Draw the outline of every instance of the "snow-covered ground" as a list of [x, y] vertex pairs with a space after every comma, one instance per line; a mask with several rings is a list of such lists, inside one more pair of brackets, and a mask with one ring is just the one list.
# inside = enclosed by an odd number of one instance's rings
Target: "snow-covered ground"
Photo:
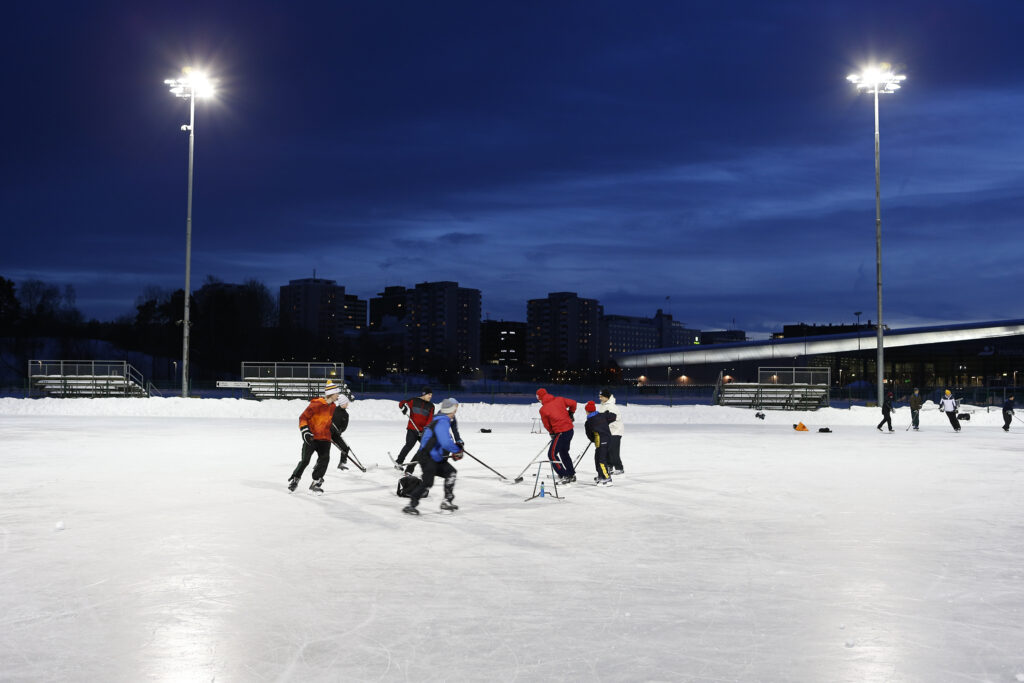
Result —
[[[329, 470], [323, 497], [308, 495], [309, 470], [295, 495], [284, 488], [301, 449], [296, 420], [306, 402], [160, 399], [0, 400], [0, 681], [602, 680], [621, 681], [1024, 681], [1024, 423], [1004, 434], [998, 411], [977, 410], [958, 435], [931, 405], [918, 432], [908, 431], [909, 409], [895, 412], [896, 433], [878, 434], [876, 408], [768, 414], [763, 422], [748, 410], [698, 406], [626, 406], [623, 458], [627, 471], [610, 490], [575, 484], [564, 496], [527, 501], [533, 482], [509, 485], [467, 457], [458, 464], [457, 514], [440, 514], [437, 489], [423, 502], [420, 519], [403, 515], [386, 453], [402, 446], [404, 419], [393, 401], [355, 401], [347, 439], [370, 472]], [[458, 414], [469, 451], [512, 478], [545, 446], [548, 437], [530, 432], [536, 406], [465, 404]], [[582, 452], [586, 439], [578, 431], [571, 451]], [[593, 471], [589, 453], [580, 473]], [[801, 420], [811, 432], [792, 430]]]

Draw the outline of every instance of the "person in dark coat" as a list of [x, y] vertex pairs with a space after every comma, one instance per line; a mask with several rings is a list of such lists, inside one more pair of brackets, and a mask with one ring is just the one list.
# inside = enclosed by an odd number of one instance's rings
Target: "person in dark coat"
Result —
[[1010, 395], [1004, 403], [1002, 407], [1002, 413], [1004, 421], [1003, 430], [1008, 432], [1012, 418], [1014, 414], [1014, 396]]
[[877, 426], [878, 431], [882, 431], [882, 425], [887, 423], [889, 432], [894, 432], [891, 420], [891, 412], [894, 410], [893, 405], [893, 394], [891, 391], [886, 394], [881, 408], [883, 417], [882, 421]]
[[587, 437], [595, 445], [595, 465], [597, 472], [596, 483], [600, 486], [608, 486], [612, 485], [610, 456], [609, 452], [612, 436], [608, 425], [616, 420], [615, 412], [599, 412], [594, 402], [590, 401], [585, 406], [587, 417], [584, 427]]
[[920, 411], [923, 405], [923, 399], [918, 388], [914, 388], [913, 393], [909, 399], [909, 404], [911, 411], [913, 429], [916, 431], [919, 429], [919, 421]]

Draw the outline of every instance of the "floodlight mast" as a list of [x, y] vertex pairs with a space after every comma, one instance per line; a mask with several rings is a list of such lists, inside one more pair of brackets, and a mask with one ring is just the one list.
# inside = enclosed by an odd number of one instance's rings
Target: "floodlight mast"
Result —
[[177, 97], [188, 99], [190, 103], [190, 122], [180, 128], [189, 132], [186, 232], [186, 256], [183, 327], [182, 398], [189, 398], [189, 349], [190, 327], [190, 293], [192, 217], [195, 101], [196, 97], [212, 97], [214, 93], [214, 84], [205, 74], [190, 67], [184, 67], [182, 77], [174, 79], [167, 79], [163, 82], [169, 86], [170, 92]]
[[881, 232], [880, 191], [879, 94], [890, 94], [899, 89], [906, 76], [894, 74], [889, 64], [882, 63], [876, 67], [867, 68], [860, 74], [851, 74], [846, 78], [860, 90], [874, 93], [874, 117], [875, 129], [874, 136], [876, 203], [876, 283], [877, 305], [877, 386], [878, 406], [883, 405], [885, 392], [884, 381], [884, 359], [882, 297]]

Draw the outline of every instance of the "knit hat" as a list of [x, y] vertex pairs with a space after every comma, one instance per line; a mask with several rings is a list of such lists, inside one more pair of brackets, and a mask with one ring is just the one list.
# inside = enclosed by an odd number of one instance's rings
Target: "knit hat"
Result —
[[600, 392], [599, 391], [599, 396], [607, 398], [611, 398], [612, 397], [612, 393], [610, 389], [608, 388], [602, 388]]
[[344, 394], [340, 394], [336, 402], [336, 406], [341, 407], [345, 407], [350, 404], [350, 399]]
[[945, 389], [945, 394], [947, 395], [951, 395], [951, 391], [947, 389], [946, 391]]
[[596, 410], [596, 406], [594, 402], [590, 401], [585, 404], [585, 409], [587, 413], [595, 412]]
[[439, 411], [442, 414], [450, 414], [454, 413], [457, 408], [459, 404], [457, 400], [451, 397], [444, 399], [441, 403]]
[[341, 393], [341, 387], [333, 381], [328, 381], [325, 388], [324, 392], [324, 396], [326, 397]]
[[419, 395], [424, 395], [431, 394], [433, 393], [431, 388], [428, 386], [424, 386], [421, 391]]

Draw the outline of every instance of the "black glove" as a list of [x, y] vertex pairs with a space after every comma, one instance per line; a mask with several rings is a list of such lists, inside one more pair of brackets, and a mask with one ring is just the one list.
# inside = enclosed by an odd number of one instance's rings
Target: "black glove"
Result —
[[401, 411], [404, 415], [408, 415], [408, 406], [404, 404], [403, 404], [399, 406]]
[[456, 444], [459, 448], [460, 450], [464, 450], [464, 441], [460, 440], [456, 440]]
[[303, 440], [306, 444], [311, 444], [315, 441], [312, 433], [308, 426], [303, 426], [300, 430], [301, 436]]

